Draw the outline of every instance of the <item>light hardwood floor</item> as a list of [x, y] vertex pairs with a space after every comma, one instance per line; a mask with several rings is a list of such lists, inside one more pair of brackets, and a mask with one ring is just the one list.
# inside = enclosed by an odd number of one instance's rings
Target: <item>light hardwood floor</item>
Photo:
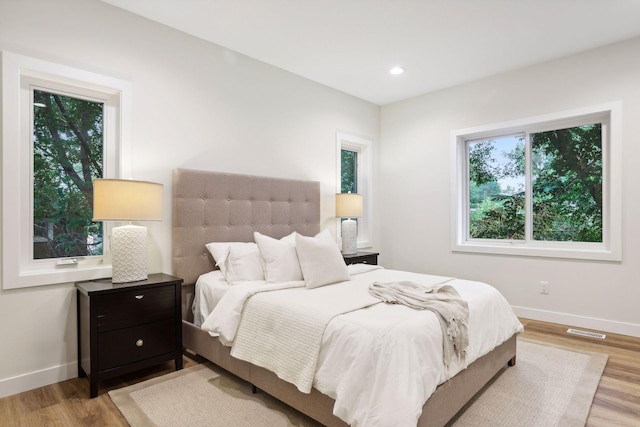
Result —
[[[122, 387], [173, 371], [173, 362], [101, 383], [98, 398], [88, 399], [89, 385], [87, 378], [76, 378], [41, 388], [0, 399], [0, 426], [66, 426], [128, 426], [126, 421], [112, 402], [107, 393], [110, 390]], [[609, 359], [595, 397], [587, 424], [591, 427], [640, 427], [640, 339], [621, 335], [608, 334], [605, 341], [568, 335], [566, 326], [525, 319], [520, 319], [525, 326], [524, 337], [535, 340], [577, 349], [609, 354]], [[202, 361], [185, 356], [185, 367], [194, 366]]]
[[[524, 319], [520, 319], [525, 327], [524, 337], [539, 341], [577, 349], [608, 354], [609, 358], [594, 399], [586, 426], [599, 427], [640, 427], [640, 338], [606, 333], [606, 340], [601, 340], [574, 336], [566, 333], [567, 326], [560, 325]], [[583, 328], [576, 329], [587, 330]]]

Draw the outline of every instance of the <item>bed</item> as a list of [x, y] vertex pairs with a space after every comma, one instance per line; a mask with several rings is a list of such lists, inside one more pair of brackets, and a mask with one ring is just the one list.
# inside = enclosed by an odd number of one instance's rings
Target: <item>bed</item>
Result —
[[[222, 344], [221, 337], [214, 336], [194, 323], [192, 304], [195, 295], [195, 284], [199, 277], [215, 270], [213, 258], [204, 246], [212, 242], [253, 242], [255, 232], [278, 239], [296, 232], [303, 236], [316, 236], [320, 230], [320, 184], [315, 182], [177, 169], [174, 174], [173, 199], [173, 269], [175, 274], [183, 278], [183, 347], [207, 359], [327, 426], [347, 426], [344, 421], [333, 414], [336, 400], [312, 387], [309, 393], [304, 393], [291, 383], [281, 379], [269, 370], [231, 356], [231, 348]], [[515, 328], [513, 333], [487, 353], [477, 358], [470, 365], [436, 388], [424, 404], [417, 426], [443, 426], [486, 384], [507, 365], [515, 365], [516, 351], [516, 332]], [[364, 271], [360, 277], [381, 275], [387, 272]]]

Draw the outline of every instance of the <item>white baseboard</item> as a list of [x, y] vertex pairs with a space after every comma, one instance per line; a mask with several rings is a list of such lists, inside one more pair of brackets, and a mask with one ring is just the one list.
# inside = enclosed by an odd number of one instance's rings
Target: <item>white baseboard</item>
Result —
[[600, 331], [631, 336], [636, 337], [640, 337], [640, 324], [635, 324], [588, 317], [549, 311], [515, 306], [511, 306], [518, 317], [560, 324], [570, 326], [580, 327]]
[[74, 378], [78, 376], [77, 362], [73, 362], [65, 365], [61, 365], [9, 378], [0, 380], [0, 398], [30, 390]]

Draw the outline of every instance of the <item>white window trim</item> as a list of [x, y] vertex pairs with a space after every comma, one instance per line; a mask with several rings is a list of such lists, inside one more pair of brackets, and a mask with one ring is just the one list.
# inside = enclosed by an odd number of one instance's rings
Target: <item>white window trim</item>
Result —
[[[622, 175], [622, 135], [622, 103], [617, 101], [573, 110], [482, 126], [452, 131], [451, 157], [452, 161], [451, 200], [451, 243], [452, 251], [477, 253], [608, 261], [622, 261], [622, 197], [621, 193]], [[603, 243], [519, 241], [468, 238], [468, 161], [466, 151], [467, 141], [487, 138], [501, 134], [505, 135], [522, 132], [523, 128], [532, 129], [535, 125], [543, 128], [549, 125], [560, 126], [591, 117], [600, 118], [604, 115], [609, 115], [608, 130], [604, 130], [603, 156]]]
[[59, 264], [60, 259], [33, 260], [32, 162], [33, 156], [32, 125], [33, 121], [32, 92], [33, 86], [105, 102], [105, 177], [131, 176], [130, 156], [131, 82], [42, 60], [4, 51], [2, 55], [2, 205], [3, 249], [3, 289], [10, 289], [72, 282], [112, 276], [107, 240], [112, 224], [104, 223], [104, 256], [89, 257], [77, 263]]
[[[358, 152], [358, 166], [357, 171], [358, 193], [363, 196], [363, 217], [358, 219], [357, 249], [372, 248], [373, 201], [372, 180], [372, 141], [346, 133], [341, 132], [337, 132], [336, 137], [337, 179], [336, 190], [337, 194], [341, 192], [341, 150], [346, 149]], [[337, 221], [336, 235], [341, 237], [341, 227], [340, 221]]]

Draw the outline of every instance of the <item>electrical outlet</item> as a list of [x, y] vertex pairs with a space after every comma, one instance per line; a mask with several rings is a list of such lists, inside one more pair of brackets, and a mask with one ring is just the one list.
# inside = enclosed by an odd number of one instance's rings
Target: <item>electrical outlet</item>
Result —
[[540, 293], [543, 294], [549, 294], [550, 289], [549, 282], [545, 281], [540, 281], [541, 289]]

